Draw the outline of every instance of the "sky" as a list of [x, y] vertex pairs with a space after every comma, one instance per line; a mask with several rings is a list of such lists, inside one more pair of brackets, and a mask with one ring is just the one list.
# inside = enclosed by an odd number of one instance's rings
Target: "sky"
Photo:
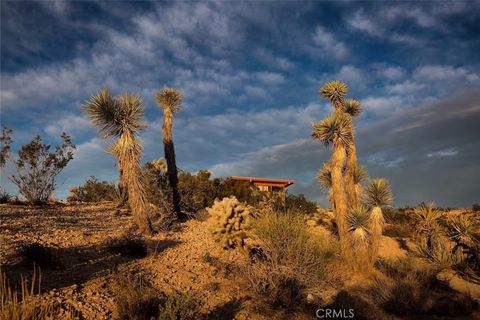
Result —
[[[175, 115], [173, 134], [178, 166], [186, 171], [211, 170], [214, 176], [240, 175], [295, 179], [297, 183], [288, 189], [291, 194], [303, 194], [322, 205], [328, 204], [315, 178], [316, 172], [330, 156], [331, 150], [310, 138], [313, 124], [334, 111], [328, 102], [319, 97], [318, 90], [326, 81], [340, 79], [349, 85], [348, 97], [360, 100], [365, 111], [355, 122], [358, 158], [372, 178], [385, 177], [391, 181], [396, 207], [434, 201], [439, 205], [469, 207], [480, 199], [480, 1], [378, 2], [333, 1], [329, 2], [175, 2], [1, 1], [0, 125], [14, 129], [14, 151], [39, 133], [46, 143], [57, 144], [62, 130], [71, 135], [77, 149], [73, 159], [57, 179], [56, 198], [66, 198], [70, 187], [81, 184], [91, 175], [110, 182], [118, 179], [115, 160], [104, 151], [111, 141], [103, 141], [80, 110], [80, 105], [105, 85], [117, 96], [126, 91], [143, 96], [148, 127], [141, 134], [144, 150], [143, 163], [163, 156], [161, 137], [162, 113], [155, 103], [154, 94], [166, 85], [180, 89], [185, 97], [183, 109]], [[11, 168], [1, 176], [1, 185], [16, 194], [8, 178]]]

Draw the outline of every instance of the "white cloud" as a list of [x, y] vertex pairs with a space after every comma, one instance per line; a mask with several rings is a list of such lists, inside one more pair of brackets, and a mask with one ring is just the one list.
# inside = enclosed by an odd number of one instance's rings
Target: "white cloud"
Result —
[[362, 107], [367, 111], [378, 113], [392, 112], [401, 107], [402, 107], [402, 98], [399, 96], [395, 96], [381, 97], [383, 96], [376, 97], [372, 96], [368, 96], [368, 97], [361, 99]]
[[437, 65], [425, 65], [417, 68], [414, 73], [414, 77], [422, 80], [435, 81], [441, 81], [450, 82], [458, 80], [476, 81], [479, 80], [479, 76], [473, 72], [469, 72], [466, 68], [462, 67], [457, 67]]
[[322, 26], [317, 26], [313, 35], [312, 39], [313, 43], [320, 51], [323, 55], [328, 56], [339, 59], [345, 58], [348, 54], [348, 51], [346, 45], [335, 37], [334, 34], [328, 31]]
[[339, 79], [351, 85], [360, 86], [361, 86], [365, 85], [366, 79], [363, 74], [362, 70], [354, 66], [350, 65], [343, 65], [335, 76], [336, 79]]
[[374, 21], [373, 23], [374, 18], [373, 17], [369, 18], [368, 17], [364, 15], [363, 11], [358, 11], [352, 16], [350, 16], [346, 17], [347, 23], [352, 27], [356, 29], [367, 33], [374, 36], [382, 36], [382, 30]]
[[69, 113], [59, 117], [59, 119], [45, 127], [45, 132], [51, 136], [59, 136], [63, 131], [70, 135], [80, 133], [91, 129], [90, 123], [85, 117], [76, 115], [71, 113]]
[[454, 148], [447, 148], [449, 149], [445, 149], [437, 151], [432, 152], [427, 154], [426, 156], [430, 158], [433, 157], [447, 157], [454, 156], [458, 154], [458, 150], [457, 150]]

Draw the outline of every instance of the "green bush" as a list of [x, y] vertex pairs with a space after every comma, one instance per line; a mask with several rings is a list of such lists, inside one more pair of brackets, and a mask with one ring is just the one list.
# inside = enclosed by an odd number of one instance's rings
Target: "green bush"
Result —
[[297, 212], [303, 214], [314, 214], [317, 210], [317, 206], [314, 202], [307, 200], [303, 194], [298, 194], [300, 195], [287, 195], [286, 200], [286, 208], [288, 211], [292, 211]]
[[318, 284], [325, 277], [325, 269], [329, 260], [333, 257], [335, 251], [334, 246], [321, 236], [311, 234], [308, 230], [302, 215], [292, 212], [283, 213], [274, 212], [263, 215], [253, 223], [253, 231], [258, 241], [261, 253], [260, 258], [245, 268], [245, 275], [256, 292], [271, 298], [273, 304], [288, 305], [290, 299], [296, 299], [300, 297], [304, 289]]
[[1, 187], [0, 188], [0, 204], [4, 204], [9, 202], [11, 198], [11, 195], [5, 190]]
[[114, 201], [116, 198], [116, 188], [115, 184], [104, 181], [99, 181], [95, 176], [91, 176], [90, 178], [85, 181], [84, 185], [76, 187], [71, 188], [69, 191], [71, 195], [67, 199], [68, 201], [91, 202]]
[[65, 133], [61, 134], [62, 144], [56, 146], [54, 151], [50, 151], [51, 145], [42, 143], [41, 137], [37, 136], [29, 143], [21, 146], [19, 150], [17, 159], [10, 158], [16, 173], [9, 178], [17, 187], [21, 195], [25, 197], [28, 202], [35, 204], [46, 204], [50, 199], [56, 187], [56, 183], [55, 178], [67, 165], [73, 158], [73, 153], [76, 147], [72, 142], [70, 137]]
[[161, 304], [159, 308], [159, 313], [157, 317], [158, 320], [193, 320], [201, 318], [199, 313], [199, 301], [194, 294], [188, 292], [186, 293], [175, 292], [174, 294], [167, 296]]

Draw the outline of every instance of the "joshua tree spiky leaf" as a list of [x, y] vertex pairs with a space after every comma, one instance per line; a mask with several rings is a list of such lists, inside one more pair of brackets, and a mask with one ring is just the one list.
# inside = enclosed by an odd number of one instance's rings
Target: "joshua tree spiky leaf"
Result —
[[457, 243], [464, 246], [471, 247], [476, 243], [480, 242], [480, 226], [473, 221], [474, 220], [465, 215], [459, 215], [451, 218], [450, 227], [451, 225], [450, 235], [453, 240]]
[[338, 144], [343, 146], [347, 148], [352, 138], [351, 131], [352, 123], [350, 118], [344, 114], [333, 114], [313, 125], [314, 129], [311, 135], [313, 139], [317, 139], [321, 141], [327, 146], [331, 144]]
[[325, 162], [320, 170], [318, 171], [317, 176], [317, 180], [320, 184], [323, 190], [328, 190], [330, 189], [332, 185], [331, 168], [330, 162]]
[[343, 104], [343, 111], [353, 117], [359, 116], [362, 110], [361, 105], [361, 104], [358, 100], [352, 99], [346, 99]]
[[435, 204], [432, 202], [428, 205], [421, 205], [415, 212], [418, 222], [417, 220], [416, 228], [417, 234], [421, 237], [422, 243], [424, 243], [427, 256], [431, 258], [434, 257], [436, 251], [443, 247], [444, 247], [443, 232], [440, 225], [440, 221], [443, 217], [443, 212], [435, 208]]
[[335, 80], [328, 82], [321, 87], [320, 90], [320, 96], [333, 102], [333, 101], [337, 101], [344, 97], [346, 94], [348, 89], [347, 85], [343, 82], [339, 80]]
[[90, 119], [95, 127], [98, 127], [101, 134], [106, 139], [120, 136], [125, 133], [136, 133], [140, 130], [145, 128], [146, 126], [142, 120], [144, 113], [142, 99], [137, 95], [129, 95], [125, 93], [117, 99], [113, 98], [106, 87], [96, 93], [88, 102], [82, 105], [82, 109]]
[[369, 228], [370, 211], [369, 208], [363, 205], [356, 205], [350, 209], [347, 215], [347, 223], [348, 231], [352, 232], [352, 236], [355, 243], [366, 242], [368, 241], [368, 236], [370, 231]]
[[358, 166], [355, 168], [354, 177], [354, 182], [355, 184], [359, 184], [368, 178], [368, 174], [366, 170], [365, 166]]
[[393, 198], [391, 190], [389, 180], [381, 178], [383, 179], [371, 179], [365, 188], [364, 193], [364, 200], [365, 204], [373, 207], [380, 206], [391, 206], [393, 203]]
[[166, 87], [164, 87], [161, 92], [157, 92], [156, 96], [156, 100], [157, 102], [164, 110], [167, 109], [174, 113], [180, 110], [182, 104], [183, 98], [183, 96], [180, 91], [174, 88]]

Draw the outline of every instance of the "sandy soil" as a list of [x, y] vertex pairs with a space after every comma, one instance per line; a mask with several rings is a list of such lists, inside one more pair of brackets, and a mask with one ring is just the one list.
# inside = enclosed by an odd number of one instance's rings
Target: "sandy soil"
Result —
[[22, 245], [37, 243], [52, 248], [56, 264], [51, 267], [42, 269], [42, 291], [45, 299], [54, 299], [65, 306], [69, 305], [80, 311], [85, 319], [114, 319], [114, 305], [115, 271], [126, 272], [139, 275], [162, 293], [169, 294], [175, 291], [194, 291], [202, 301], [201, 309], [203, 313], [214, 319], [268, 319], [255, 310], [245, 282], [238, 273], [246, 256], [238, 251], [223, 251], [212, 240], [204, 221], [192, 220], [178, 226], [177, 230], [144, 238], [148, 245], [149, 255], [141, 259], [133, 259], [109, 252], [106, 247], [108, 242], [131, 232], [132, 217], [116, 209], [114, 205], [107, 203], [99, 205], [59, 205], [44, 207], [34, 207], [6, 205], [0, 205], [0, 241], [1, 251], [0, 262], [3, 270], [14, 284], [18, 281], [20, 274], [31, 275], [33, 267], [22, 265], [18, 257], [18, 252]]

